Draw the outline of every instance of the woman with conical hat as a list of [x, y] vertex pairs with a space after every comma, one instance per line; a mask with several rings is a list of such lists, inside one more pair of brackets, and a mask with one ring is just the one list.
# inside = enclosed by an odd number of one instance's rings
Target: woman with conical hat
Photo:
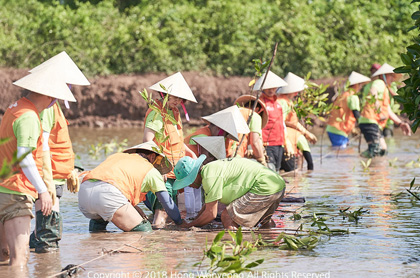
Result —
[[[64, 192], [64, 185], [68, 182], [70, 192], [77, 192], [77, 186], [79, 183], [77, 176], [77, 170], [74, 169], [74, 160], [75, 156], [67, 127], [68, 123], [57, 101], [53, 106], [42, 111], [40, 115], [44, 141], [43, 152], [44, 167], [43, 168], [43, 177], [45, 182], [54, 190], [52, 199], [54, 203], [51, 214], [47, 216], [42, 215], [39, 199], [35, 203], [35, 212], [36, 218], [34, 231], [30, 237], [30, 247], [35, 249], [35, 253], [43, 253], [56, 250], [58, 247], [58, 242], [62, 236], [63, 219], [59, 209], [59, 200]], [[34, 68], [30, 70], [31, 74], [46, 67], [53, 67], [60, 72], [67, 84], [76, 85], [90, 85], [90, 83], [74, 62], [65, 51], [63, 51]], [[65, 101], [66, 108], [69, 104]]]
[[349, 141], [348, 137], [355, 126], [357, 119], [360, 115], [360, 104], [358, 94], [359, 92], [365, 84], [371, 81], [370, 78], [354, 71], [353, 70], [348, 79], [348, 89], [342, 94], [337, 97], [333, 105], [338, 109], [333, 109], [329, 117], [326, 130], [333, 147], [346, 148]]
[[146, 202], [146, 195], [149, 191], [157, 197], [165, 210], [172, 220], [179, 226], [183, 221], [176, 205], [169, 195], [162, 176], [173, 170], [172, 164], [167, 159], [165, 155], [159, 152], [158, 147], [154, 142], [150, 141], [128, 148], [122, 153], [117, 153], [110, 156], [103, 162], [85, 176], [82, 183], [78, 194], [79, 206], [80, 211], [90, 220], [89, 225], [89, 231], [94, 232], [105, 231], [108, 223], [111, 222], [124, 231], [151, 231], [152, 228], [146, 216], [138, 204], [142, 202]]
[[388, 88], [393, 81], [395, 75], [393, 67], [386, 63], [385, 63], [371, 76], [375, 79], [363, 88], [363, 92], [360, 117], [358, 121], [360, 129], [368, 145], [368, 149], [360, 154], [364, 157], [371, 158], [377, 156], [382, 156], [386, 154], [387, 150], [387, 146], [381, 131], [385, 127], [386, 123], [389, 118], [394, 121], [396, 127], [400, 127], [405, 135], [411, 135], [411, 129], [408, 123], [402, 121], [398, 117], [391, 109]]
[[[254, 91], [262, 90], [262, 93], [260, 99], [265, 104], [268, 114], [268, 121], [266, 125], [262, 130], [262, 137], [266, 152], [269, 160], [268, 163], [269, 168], [278, 172], [280, 169], [285, 145], [288, 152], [292, 150], [291, 146], [287, 148], [285, 137], [285, 125], [283, 116], [284, 112], [280, 104], [277, 100], [276, 92], [278, 88], [288, 85], [285, 81], [274, 73], [270, 71], [257, 80], [253, 88]], [[264, 77], [266, 82], [263, 83]]]
[[[158, 82], [149, 88], [160, 93], [161, 98], [155, 100], [156, 105], [155, 109], [149, 108], [146, 113], [144, 124], [144, 133], [143, 142], [153, 141], [161, 148], [163, 152], [174, 166], [179, 159], [187, 155], [197, 157], [184, 143], [182, 123], [180, 113], [177, 107], [180, 105], [184, 108], [185, 115], [188, 121], [189, 119], [183, 102], [188, 101], [197, 102], [190, 88], [180, 72], [178, 72]], [[147, 196], [148, 201], [154, 214], [154, 219], [153, 224], [157, 227], [162, 227], [165, 225], [167, 216], [161, 205], [154, 195], [150, 192]], [[177, 191], [172, 189], [172, 185], [175, 180], [175, 176], [172, 170], [165, 176], [167, 189], [172, 199], [176, 202]], [[167, 95], [167, 102], [164, 103]]]
[[198, 156], [198, 152], [196, 143], [193, 139], [198, 137], [213, 136], [223, 136], [226, 140], [225, 144], [226, 150], [226, 154], [231, 153], [229, 146], [229, 141], [231, 140], [236, 142], [240, 140], [239, 134], [245, 134], [249, 133], [249, 129], [246, 122], [243, 118], [239, 108], [235, 105], [232, 106], [207, 116], [203, 116], [202, 119], [207, 125], [197, 130], [193, 133], [187, 136], [184, 141], [191, 150]]
[[[267, 125], [268, 119], [268, 113], [264, 103], [259, 99], [255, 110], [253, 114], [252, 109], [256, 100], [256, 97], [251, 95], [243, 95], [236, 99], [234, 103], [240, 107], [239, 109], [246, 123], [251, 115], [252, 117], [249, 123], [250, 134], [241, 134], [239, 139], [239, 143], [244, 135], [244, 138], [241, 145], [238, 149], [237, 156], [244, 157], [248, 151], [248, 146], [251, 146], [252, 150], [252, 155], [248, 156], [253, 158], [265, 166], [267, 166], [267, 164], [264, 153], [264, 148], [262, 138], [262, 129]], [[228, 155], [230, 158], [237, 149], [238, 143], [231, 140], [229, 149], [232, 151], [232, 155]]]
[[29, 239], [30, 222], [33, 217], [32, 210], [33, 203], [37, 197], [40, 201], [41, 212], [45, 216], [51, 215], [52, 199], [55, 189], [45, 184], [42, 178], [43, 162], [43, 145], [42, 128], [39, 113], [51, 106], [59, 99], [70, 101], [76, 101], [65, 80], [61, 71], [57, 70], [57, 67], [52, 65], [30, 74], [20, 79], [12, 84], [30, 91], [27, 95], [8, 107], [0, 124], [0, 134], [2, 139], [9, 138], [6, 144], [0, 145], [0, 160], [2, 164], [12, 161], [16, 152], [18, 157], [25, 157], [18, 165], [16, 174], [0, 182], [0, 214], [2, 225], [0, 233], [5, 236], [8, 247], [2, 247], [3, 251], [10, 252], [10, 258], [9, 265], [22, 267], [26, 265]]
[[314, 168], [312, 156], [310, 147], [308, 142], [305, 136], [299, 131], [291, 127], [287, 127], [287, 137], [292, 146], [294, 151], [294, 155], [290, 156], [283, 156], [283, 158], [280, 169], [286, 171], [284, 172], [289, 172], [298, 169], [303, 162], [303, 157], [307, 164], [307, 170], [313, 170]]

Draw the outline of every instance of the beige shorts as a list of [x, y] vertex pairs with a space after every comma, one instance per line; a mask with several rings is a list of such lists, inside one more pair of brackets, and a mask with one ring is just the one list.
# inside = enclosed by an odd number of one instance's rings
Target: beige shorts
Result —
[[261, 222], [262, 225], [270, 221], [271, 217], [277, 208], [280, 202], [284, 195], [284, 189], [277, 193], [268, 196], [254, 194], [249, 192], [239, 198], [235, 200], [226, 207], [227, 212], [233, 221], [239, 225], [245, 227], [253, 227]]
[[5, 221], [18, 217], [29, 216], [34, 219], [34, 216], [32, 212], [33, 202], [31, 198], [25, 195], [21, 195], [4, 193], [0, 193], [0, 221], [3, 225]]
[[121, 207], [130, 202], [123, 194], [120, 190], [113, 185], [102, 181], [93, 181], [87, 180], [81, 184], [80, 189], [78, 193], [79, 209], [87, 218], [92, 219], [99, 219], [101, 218], [106, 221], [110, 221], [117, 210]]

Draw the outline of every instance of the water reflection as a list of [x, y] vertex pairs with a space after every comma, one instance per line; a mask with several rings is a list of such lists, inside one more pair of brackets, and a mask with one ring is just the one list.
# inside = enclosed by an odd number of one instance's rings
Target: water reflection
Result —
[[[414, 202], [406, 193], [394, 198], [396, 192], [404, 192], [413, 178], [420, 175], [420, 168], [409, 168], [404, 165], [419, 158], [419, 135], [408, 138], [397, 135], [389, 145], [389, 153], [388, 157], [373, 160], [367, 171], [363, 170], [357, 150], [357, 142], [353, 142], [348, 150], [332, 150], [325, 141], [322, 147], [322, 166], [321, 163], [321, 145], [317, 145], [312, 148], [315, 167], [315, 171], [310, 173], [305, 171], [287, 175], [287, 190], [289, 196], [298, 197], [305, 196], [307, 203], [303, 206], [298, 203], [282, 203], [274, 217], [278, 228], [296, 229], [309, 218], [294, 221], [289, 218], [294, 211], [306, 215], [323, 212], [335, 217], [326, 221], [331, 228], [348, 228], [352, 234], [328, 238], [322, 236], [321, 241], [314, 251], [302, 252], [271, 250], [262, 250], [252, 254], [249, 261], [265, 257], [265, 262], [257, 268], [260, 278], [263, 272], [287, 275], [292, 278], [292, 273], [330, 273], [331, 277], [417, 277], [420, 272], [420, 202]], [[88, 234], [88, 220], [78, 210], [77, 195], [66, 192], [61, 201], [61, 209], [64, 221], [64, 232], [59, 252], [54, 254], [39, 254], [31, 253], [27, 272], [13, 274], [8, 267], [0, 266], [0, 277], [45, 277], [57, 273], [68, 264], [78, 264], [90, 262], [82, 266], [86, 269], [79, 277], [92, 277], [93, 273], [115, 274], [130, 273], [132, 278], [135, 271], [174, 274], [198, 270], [194, 264], [201, 260], [206, 237], [211, 242], [216, 233], [164, 231], [156, 231], [147, 234], [133, 233], [123, 233], [112, 225], [108, 225], [109, 233]], [[88, 154], [91, 144], [106, 143], [113, 139], [120, 142], [127, 137], [129, 146], [140, 143], [142, 138], [141, 129], [123, 129], [101, 130], [82, 128], [71, 128], [70, 131], [76, 153], [79, 155], [86, 169], [91, 169], [105, 159], [93, 160]], [[370, 211], [357, 224], [337, 216], [340, 210], [349, 207], [353, 211], [362, 207]], [[107, 255], [107, 251], [120, 249], [121, 253]], [[396, 158], [399, 159], [392, 165], [388, 162]], [[265, 235], [270, 238], [275, 238], [278, 234]], [[250, 234], [244, 235], [250, 240]], [[362, 144], [362, 150], [367, 146]]]

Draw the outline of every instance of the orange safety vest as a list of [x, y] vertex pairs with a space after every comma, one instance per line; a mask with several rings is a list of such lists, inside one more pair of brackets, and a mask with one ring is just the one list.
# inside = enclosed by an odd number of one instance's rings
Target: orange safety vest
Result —
[[[345, 132], [346, 134], [350, 134], [354, 127], [355, 127], [356, 119], [353, 114], [352, 110], [348, 107], [347, 101], [348, 103], [348, 98], [354, 94], [354, 91], [344, 93], [335, 100], [333, 106], [339, 107], [339, 109], [333, 109], [328, 120], [328, 125], [332, 126], [336, 128], [341, 131]], [[337, 118], [343, 120], [341, 121], [337, 121]]]
[[[240, 147], [238, 149], [237, 156], [244, 157], [249, 145], [249, 134], [238, 134], [239, 142], [237, 142], [231, 139], [227, 138], [228, 144], [227, 148], [226, 149], [227, 157], [231, 157], [233, 156], [235, 151], [236, 151], [237, 146], [241, 140], [243, 136], [245, 136]], [[243, 107], [239, 108], [239, 109], [245, 121], [246, 122], [247, 122], [249, 117], [250, 117], [252, 110], [248, 108]]]
[[211, 132], [208, 125], [201, 128], [200, 128], [193, 133], [187, 136], [184, 140], [184, 142], [190, 150], [194, 152], [197, 157], [199, 156], [198, 149], [198, 145], [196, 144], [190, 144], [191, 138], [196, 137], [194, 136], [200, 135], [211, 136]]
[[72, 144], [70, 138], [68, 130], [68, 123], [64, 116], [62, 111], [56, 102], [53, 106], [54, 111], [55, 123], [50, 133], [49, 140], [49, 144], [51, 156], [52, 170], [54, 179], [66, 179], [70, 178], [71, 173], [74, 168], [74, 162], [75, 156], [72, 148]]
[[[0, 127], [0, 135], [2, 139], [7, 138], [11, 138], [7, 143], [0, 145], [0, 161], [3, 167], [3, 161], [5, 160], [9, 162], [13, 159], [13, 155], [17, 152], [17, 139], [13, 130], [13, 125], [16, 120], [26, 112], [33, 111], [38, 115], [39, 122], [41, 127], [39, 115], [37, 110], [33, 103], [26, 98], [22, 98], [7, 109], [3, 117]], [[12, 169], [18, 172], [0, 183], [0, 186], [15, 191], [30, 195], [34, 198], [37, 198], [38, 194], [34, 186], [29, 181], [23, 172], [19, 165], [17, 165], [16, 169]], [[42, 178], [42, 164], [43, 166], [42, 157], [42, 144], [43, 142], [41, 132], [37, 142], [37, 147], [32, 153], [34, 159], [38, 170]]]
[[[172, 109], [175, 118], [177, 122], [177, 126], [175, 127], [172, 122], [168, 120], [164, 121], [164, 137], [169, 136], [169, 139], [162, 143], [158, 142], [155, 137], [153, 141], [158, 145], [162, 145], [164, 153], [167, 157], [173, 164], [174, 167], [179, 159], [185, 156], [185, 148], [183, 135], [182, 130], [182, 123], [179, 111], [177, 108]], [[163, 113], [168, 113], [166, 109], [162, 107], [162, 102], [159, 100], [155, 100], [158, 106]], [[171, 172], [167, 174], [167, 178], [176, 179], [175, 175], [172, 168]], [[149, 113], [153, 110], [149, 108], [146, 113], [145, 118], [146, 120]], [[145, 120], [144, 125], [145, 127], [146, 122]]]
[[117, 153], [108, 157], [107, 159], [94, 169], [88, 172], [88, 174], [84, 177], [83, 182], [90, 179], [100, 180], [111, 184], [120, 190], [123, 194], [130, 202], [134, 206], [146, 199], [147, 192], [142, 192], [142, 184], [144, 179], [147, 174], [154, 166], [147, 160], [135, 153], [130, 154], [126, 153]]
[[299, 121], [296, 111], [294, 109], [293, 101], [289, 99], [286, 95], [280, 95], [279, 94], [278, 99], [282, 99], [286, 101], [290, 111], [286, 116], [285, 121], [287, 127], [289, 125], [287, 124], [292, 124], [296, 125]]
[[361, 116], [371, 120], [375, 120], [381, 128], [384, 128], [389, 117], [389, 113], [388, 108], [390, 104], [389, 92], [387, 87], [385, 87], [385, 91], [383, 93], [383, 99], [381, 100], [376, 100], [380, 102], [380, 107], [376, 107], [375, 103], [371, 104], [367, 101], [366, 102], [361, 112]]

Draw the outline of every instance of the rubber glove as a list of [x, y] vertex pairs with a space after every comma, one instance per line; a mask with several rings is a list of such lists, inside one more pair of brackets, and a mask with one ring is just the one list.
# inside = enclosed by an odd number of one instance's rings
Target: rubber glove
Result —
[[50, 151], [43, 151], [42, 162], [43, 160], [43, 165], [42, 169], [43, 173], [43, 180], [47, 187], [47, 189], [52, 199], [52, 205], [54, 206], [56, 198], [56, 188], [53, 180], [52, 167], [51, 160]]
[[76, 193], [79, 191], [80, 187], [80, 181], [78, 177], [78, 170], [74, 168], [69, 179], [67, 179], [67, 189], [72, 193]]

